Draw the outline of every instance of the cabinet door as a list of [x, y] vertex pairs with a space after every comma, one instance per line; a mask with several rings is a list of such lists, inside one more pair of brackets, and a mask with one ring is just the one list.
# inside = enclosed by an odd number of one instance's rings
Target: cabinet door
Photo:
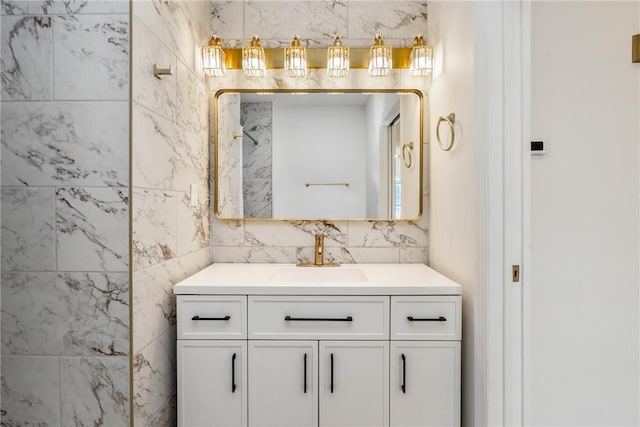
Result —
[[319, 374], [320, 402], [320, 426], [389, 426], [389, 341], [354, 341], [332, 342], [320, 341], [320, 370]]
[[178, 410], [178, 423], [179, 427], [240, 426], [247, 426], [247, 346], [246, 341], [178, 340], [177, 347], [177, 360], [178, 382], [177, 386]]
[[391, 382], [390, 413], [391, 425], [395, 427], [418, 426], [460, 426], [460, 342], [448, 341], [396, 341], [391, 341]]
[[249, 341], [249, 423], [253, 426], [318, 426], [318, 394], [317, 390], [318, 360], [318, 341]]

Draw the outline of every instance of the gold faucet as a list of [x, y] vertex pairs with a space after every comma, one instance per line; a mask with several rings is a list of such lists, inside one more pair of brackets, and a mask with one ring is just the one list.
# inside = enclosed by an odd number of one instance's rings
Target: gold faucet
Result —
[[315, 250], [314, 265], [318, 266], [322, 266], [324, 264], [323, 260], [324, 242], [324, 235], [322, 234], [317, 234], [315, 237]]
[[301, 263], [296, 266], [303, 267], [337, 267], [341, 265], [337, 263], [324, 263], [324, 234], [315, 234], [314, 263]]

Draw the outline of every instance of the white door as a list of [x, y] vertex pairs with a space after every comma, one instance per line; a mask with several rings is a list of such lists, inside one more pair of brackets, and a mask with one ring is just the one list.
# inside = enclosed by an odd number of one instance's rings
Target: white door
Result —
[[405, 341], [391, 343], [390, 392], [390, 413], [391, 425], [395, 427], [422, 426], [460, 426], [460, 368], [461, 346], [459, 341]]
[[178, 423], [179, 427], [247, 426], [247, 389], [246, 385], [247, 373], [246, 341], [190, 340], [177, 340], [177, 356], [178, 382], [177, 386], [178, 410]]
[[249, 421], [252, 426], [292, 426], [301, 427], [318, 425], [318, 394], [317, 390], [318, 360], [318, 341], [249, 341]]
[[324, 427], [335, 426], [389, 426], [389, 341], [383, 341], [321, 341], [319, 354], [320, 366], [319, 378], [320, 398], [320, 425]]

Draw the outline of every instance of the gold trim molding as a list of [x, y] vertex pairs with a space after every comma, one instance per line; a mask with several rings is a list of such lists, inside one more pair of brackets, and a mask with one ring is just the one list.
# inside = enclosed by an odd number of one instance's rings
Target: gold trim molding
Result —
[[[327, 48], [307, 48], [308, 69], [326, 69], [327, 53]], [[350, 69], [368, 69], [369, 48], [350, 48]], [[284, 48], [265, 48], [266, 65], [267, 69], [280, 69], [284, 68]], [[405, 69], [409, 68], [411, 48], [394, 48], [392, 50], [393, 69]], [[235, 70], [242, 69], [242, 49], [238, 48], [229, 49], [224, 49], [226, 56], [226, 68]]]
[[637, 34], [633, 36], [632, 41], [632, 62], [635, 63], [640, 63], [640, 34]]

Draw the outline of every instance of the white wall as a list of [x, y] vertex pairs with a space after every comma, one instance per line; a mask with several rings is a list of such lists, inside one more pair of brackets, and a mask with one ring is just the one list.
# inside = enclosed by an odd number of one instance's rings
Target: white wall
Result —
[[[430, 239], [429, 252], [430, 266], [463, 285], [463, 398], [463, 425], [476, 425], [473, 410], [475, 402], [473, 393], [474, 383], [474, 312], [473, 308], [475, 265], [475, 189], [476, 182], [474, 130], [474, 7], [472, 2], [438, 2], [429, 3], [429, 39], [434, 45], [434, 72], [430, 94], [430, 120], [425, 130], [430, 132], [430, 198], [429, 221]], [[456, 146], [451, 152], [443, 152], [436, 143], [434, 124], [439, 116], [447, 115], [453, 111], [456, 115]]]
[[[346, 218], [366, 218], [366, 203], [365, 156], [365, 107], [346, 106], [342, 107], [332, 106], [325, 107], [287, 106], [273, 104], [273, 215], [278, 218], [303, 218], [307, 217]], [[314, 183], [337, 183], [348, 182], [350, 186], [305, 186], [305, 182]]]
[[388, 126], [393, 118], [400, 113], [396, 95], [391, 93], [377, 95], [370, 98], [366, 105], [367, 124], [366, 129], [366, 156], [367, 161], [366, 174], [366, 188], [367, 218], [390, 217], [389, 198], [387, 183], [389, 182], [389, 167]]
[[529, 425], [639, 425], [639, 320], [638, 316], [639, 258], [639, 170], [640, 64], [631, 64], [631, 36], [640, 32], [639, 3], [635, 2], [533, 2], [532, 7], [532, 138], [545, 140], [550, 146], [548, 155], [532, 158], [532, 264], [529, 307], [529, 351], [525, 353], [525, 422]]

